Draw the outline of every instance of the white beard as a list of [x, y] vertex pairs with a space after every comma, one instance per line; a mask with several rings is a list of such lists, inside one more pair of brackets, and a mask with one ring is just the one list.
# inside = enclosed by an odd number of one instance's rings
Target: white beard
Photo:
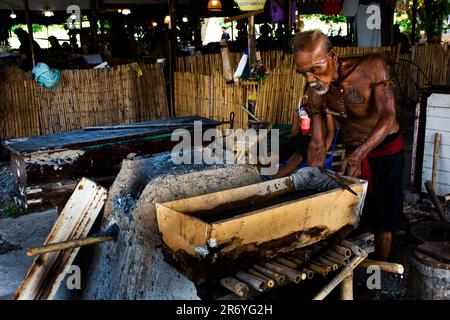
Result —
[[[318, 84], [316, 83], [310, 83], [310, 87], [312, 87], [318, 95], [323, 95], [327, 93], [329, 89], [329, 86], [323, 83]], [[316, 85], [317, 86], [319, 85], [324, 89], [320, 90], [315, 89]]]

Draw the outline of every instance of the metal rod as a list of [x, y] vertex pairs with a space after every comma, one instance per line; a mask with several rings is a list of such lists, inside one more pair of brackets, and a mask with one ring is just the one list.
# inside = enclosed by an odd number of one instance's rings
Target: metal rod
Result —
[[342, 280], [348, 276], [363, 260], [367, 258], [367, 252], [362, 252], [364, 253], [360, 256], [356, 256], [356, 255], [351, 259], [350, 263], [346, 266], [318, 293], [313, 299], [314, 300], [322, 300], [337, 286], [342, 282]]
[[238, 280], [233, 277], [227, 277], [220, 280], [220, 284], [227, 289], [231, 291], [235, 294], [240, 297], [244, 297], [248, 294], [249, 290], [249, 287], [244, 283]]
[[[142, 124], [125, 125], [107, 126], [102, 126], [84, 127], [83, 130], [85, 131], [108, 130], [115, 130], [130, 129], [153, 128], [176, 128], [174, 127], [189, 128], [194, 127], [194, 124], [192, 122], [188, 123], [179, 123], [173, 122], [175, 123], [164, 123]], [[226, 124], [230, 124], [230, 121], [220, 121], [220, 122], [208, 124], [201, 124], [206, 127], [219, 125]]]

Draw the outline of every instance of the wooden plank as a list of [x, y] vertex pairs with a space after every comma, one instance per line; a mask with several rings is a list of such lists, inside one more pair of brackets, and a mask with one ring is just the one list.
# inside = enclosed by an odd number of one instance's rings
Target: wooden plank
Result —
[[[447, 159], [441, 158], [439, 162], [438, 163], [438, 170], [441, 171], [450, 172], [450, 159]], [[432, 155], [424, 155], [423, 166], [423, 167], [431, 170], [432, 169], [433, 159]]]
[[437, 117], [441, 117], [449, 119], [450, 117], [450, 106], [446, 107], [440, 107], [428, 106], [427, 109], [427, 116]]
[[[444, 159], [448, 159], [445, 161], [450, 161], [450, 145], [440, 145], [439, 152], [440, 153], [439, 158]], [[426, 142], [424, 148], [424, 155], [433, 155], [434, 153], [434, 144], [432, 143]]]
[[[445, 107], [450, 108], [450, 94], [444, 94], [434, 93], [432, 94], [431, 94], [427, 101], [427, 106], [440, 107]], [[450, 109], [449, 108], [449, 113], [450, 111]]]
[[[107, 190], [95, 183], [83, 177], [55, 223], [43, 245], [58, 242], [71, 240], [87, 236], [106, 200], [107, 194]], [[57, 252], [53, 252], [42, 255], [36, 258], [27, 273], [22, 283], [14, 295], [14, 300], [52, 299], [56, 293], [68, 269], [77, 255], [79, 248]]]
[[450, 127], [449, 126], [449, 120], [448, 118], [438, 117], [427, 116], [426, 123], [426, 129], [438, 130], [439, 131], [445, 132], [449, 132]]
[[[437, 172], [436, 183], [439, 184], [446, 186], [450, 186], [450, 172], [443, 171], [439, 171], [439, 169]], [[423, 171], [423, 180], [424, 182], [430, 180], [431, 182], [431, 174], [432, 170], [428, 168], [425, 168]]]

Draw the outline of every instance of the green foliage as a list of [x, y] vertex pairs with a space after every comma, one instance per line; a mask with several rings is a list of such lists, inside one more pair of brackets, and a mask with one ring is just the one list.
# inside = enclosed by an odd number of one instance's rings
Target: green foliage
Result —
[[315, 14], [311, 14], [309, 15], [305, 15], [305, 19], [308, 20], [310, 20], [314, 18], [318, 18], [321, 21], [328, 23], [339, 23], [343, 22], [345, 23], [347, 21], [345, 16], [341, 15], [331, 15]]
[[421, 22], [421, 26], [429, 35], [434, 34], [440, 35], [445, 27], [443, 19], [450, 14], [450, 0], [436, 0], [432, 1], [425, 2], [423, 6], [418, 9], [419, 15]]
[[400, 11], [396, 13], [395, 25], [396, 24], [398, 24], [400, 27], [402, 32], [411, 33], [412, 27], [412, 25], [411, 20], [409, 16], [406, 18], [401, 18], [401, 16], [407, 12], [403, 11]]
[[[27, 25], [22, 24], [12, 25], [11, 30], [13, 33], [16, 29], [20, 28], [28, 32], [28, 28]], [[32, 27], [33, 33], [42, 31], [43, 29], [44, 31], [44, 26], [37, 24], [32, 24]]]
[[20, 209], [14, 201], [8, 199], [0, 202], [0, 207], [6, 217], [17, 217], [20, 213]]

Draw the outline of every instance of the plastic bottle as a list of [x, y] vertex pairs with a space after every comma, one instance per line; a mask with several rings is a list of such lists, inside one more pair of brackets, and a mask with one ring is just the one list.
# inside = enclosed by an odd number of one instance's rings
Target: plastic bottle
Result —
[[299, 108], [300, 126], [302, 135], [308, 135], [311, 133], [310, 130], [310, 118], [303, 104]]

